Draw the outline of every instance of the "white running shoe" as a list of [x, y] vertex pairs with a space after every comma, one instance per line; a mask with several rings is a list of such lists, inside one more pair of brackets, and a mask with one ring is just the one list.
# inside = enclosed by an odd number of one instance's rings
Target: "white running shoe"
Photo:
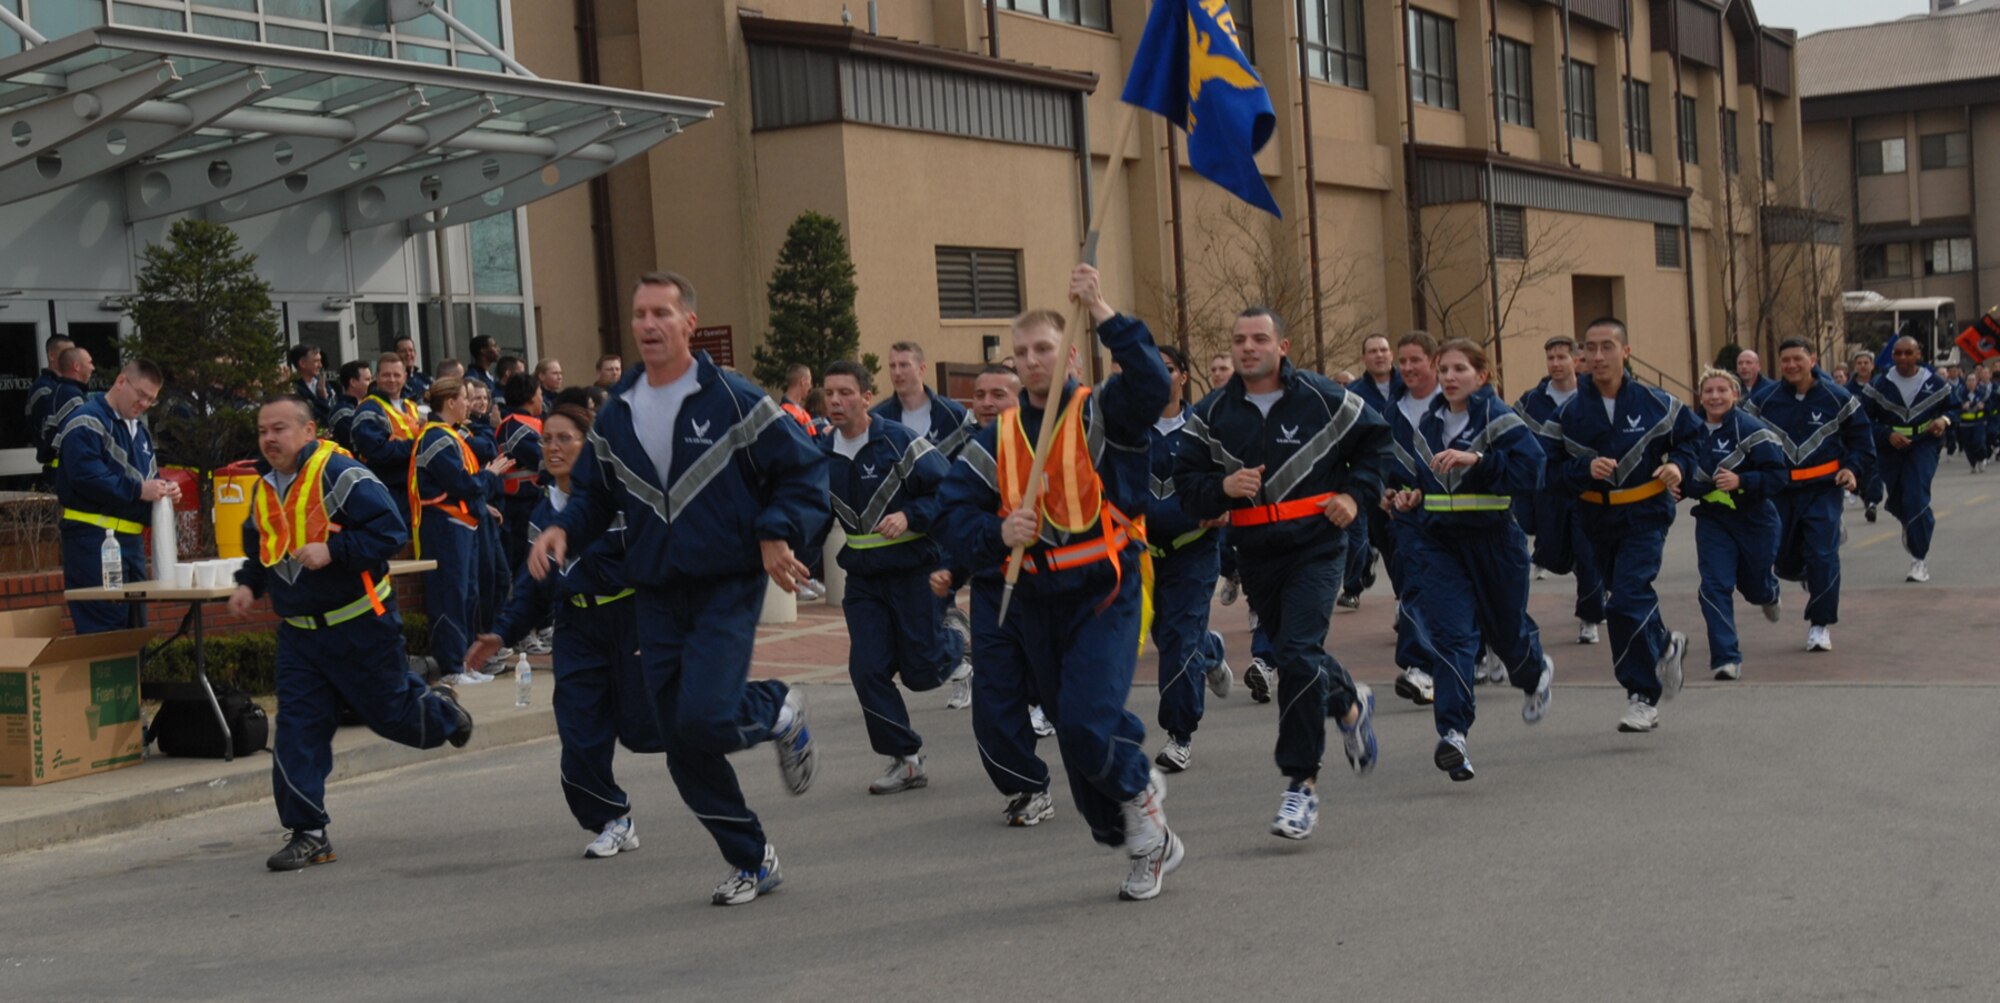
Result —
[[1219, 660], [1207, 670], [1205, 680], [1211, 694], [1219, 699], [1227, 699], [1233, 690], [1235, 678], [1233, 671], [1225, 659]]
[[1220, 603], [1225, 606], [1233, 605], [1241, 596], [1241, 585], [1240, 578], [1233, 576], [1222, 578], [1218, 588], [1218, 598]]
[[520, 650], [532, 656], [547, 655], [552, 652], [552, 628], [546, 628], [528, 633], [521, 645]]
[[1164, 840], [1152, 852], [1134, 856], [1127, 876], [1121, 885], [1119, 896], [1123, 901], [1144, 901], [1157, 897], [1162, 889], [1164, 877], [1177, 869], [1184, 859], [1185, 847], [1177, 835], [1168, 829]]
[[1663, 690], [1659, 699], [1663, 702], [1671, 700], [1680, 693], [1684, 684], [1683, 661], [1688, 642], [1685, 633], [1674, 631], [1670, 633], [1668, 648], [1656, 668], [1656, 676]]
[[1309, 838], [1316, 827], [1319, 803], [1315, 787], [1301, 781], [1293, 781], [1282, 794], [1279, 811], [1270, 825], [1271, 833], [1286, 839], [1301, 840]]
[[797, 584], [797, 596], [800, 601], [805, 602], [821, 601], [827, 597], [826, 586], [817, 579], [808, 579]]
[[1137, 858], [1154, 853], [1167, 839], [1169, 834], [1163, 808], [1166, 786], [1162, 772], [1152, 769], [1147, 787], [1135, 796], [1121, 804], [1125, 835], [1125, 848], [1130, 856]]
[[1055, 811], [1053, 800], [1047, 791], [1017, 793], [1011, 797], [1005, 809], [1006, 823], [1009, 827], [1032, 827], [1051, 817]]
[[955, 671], [946, 680], [951, 684], [951, 694], [945, 706], [949, 709], [963, 709], [971, 706], [973, 701], [972, 688], [973, 667], [969, 658], [963, 658]]
[[1170, 736], [1154, 759], [1155, 764], [1167, 773], [1177, 773], [1186, 771], [1191, 765], [1191, 742]]
[[1056, 731], [1054, 725], [1050, 722], [1041, 706], [1032, 704], [1029, 709], [1031, 726], [1036, 736], [1042, 738], [1054, 737]]
[[1826, 626], [1814, 625], [1809, 628], [1806, 645], [1806, 650], [1810, 652], [1817, 651], [1830, 651], [1834, 649], [1829, 630]]
[[1434, 763], [1438, 768], [1447, 772], [1450, 779], [1455, 782], [1464, 782], [1474, 779], [1474, 770], [1470, 762], [1465, 736], [1454, 728], [1441, 737], [1434, 751]]
[[1740, 680], [1742, 671], [1741, 663], [1730, 662], [1717, 666], [1712, 669], [1714, 678], [1719, 681], [1731, 681]]
[[811, 787], [816, 771], [816, 749], [808, 727], [808, 711], [803, 692], [798, 686], [788, 687], [783, 703], [793, 711], [790, 725], [774, 735], [773, 742], [782, 779], [788, 791], [794, 795], [802, 795]]
[[1548, 570], [1536, 564], [1533, 569], [1533, 581], [1539, 581], [1546, 580], [1548, 576]]
[[780, 866], [774, 847], [767, 843], [761, 867], [757, 871], [740, 870], [734, 871], [719, 884], [712, 895], [712, 904], [728, 906], [745, 904], [776, 889], [782, 882]]
[[868, 790], [871, 795], [885, 795], [927, 786], [928, 780], [921, 753], [912, 755], [891, 757], [889, 766], [883, 775], [870, 782]]
[[1924, 583], [1929, 582], [1931, 578], [1926, 561], [1922, 559], [1915, 559], [1906, 576], [1906, 582]]
[[443, 682], [454, 687], [487, 683], [494, 681], [495, 677], [475, 669], [464, 669], [460, 672], [444, 677]]
[[1271, 701], [1275, 690], [1276, 676], [1274, 668], [1260, 658], [1253, 657], [1244, 675], [1244, 682], [1250, 691], [1253, 701], [1259, 703], [1267, 703]]
[[1578, 644], [1597, 644], [1600, 640], [1600, 626], [1597, 622], [1585, 621], [1580, 621], [1578, 633]]
[[1780, 597], [1767, 604], [1763, 604], [1760, 608], [1767, 622], [1778, 623], [1782, 615], [1782, 598]]
[[1628, 694], [1628, 709], [1618, 723], [1618, 731], [1628, 733], [1649, 733], [1658, 727], [1658, 712], [1656, 707], [1647, 703], [1638, 694]]
[[640, 846], [634, 824], [629, 817], [606, 823], [598, 836], [589, 843], [584, 852], [585, 859], [598, 859], [612, 857], [619, 853], [637, 850]]
[[1552, 701], [1552, 688], [1555, 675], [1555, 666], [1552, 659], [1544, 654], [1544, 670], [1535, 689], [1525, 696], [1522, 712], [1524, 722], [1531, 725], [1539, 723], [1546, 715]]
[[1435, 688], [1433, 678], [1425, 671], [1412, 667], [1404, 667], [1395, 683], [1394, 689], [1395, 695], [1421, 706], [1431, 705], [1435, 700]]
[[1494, 684], [1505, 684], [1508, 680], [1508, 675], [1503, 662], [1489, 649], [1483, 649], [1474, 669], [1475, 685]]

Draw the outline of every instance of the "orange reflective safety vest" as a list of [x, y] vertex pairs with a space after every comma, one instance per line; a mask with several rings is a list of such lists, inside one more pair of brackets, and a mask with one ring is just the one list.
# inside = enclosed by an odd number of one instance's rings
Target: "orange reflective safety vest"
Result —
[[[1134, 540], [1144, 544], [1144, 529], [1103, 497], [1103, 485], [1090, 454], [1083, 415], [1091, 388], [1080, 386], [1058, 421], [1051, 443], [1051, 454], [1044, 466], [1039, 510], [1043, 519], [1065, 533], [1082, 533], [1098, 526], [1101, 538], [1048, 550], [1037, 556], [1027, 556], [1027, 572], [1067, 570], [1109, 560], [1118, 583], [1122, 585], [1121, 550]], [[996, 461], [1002, 518], [1019, 507], [1025, 498], [1035, 450], [1020, 420], [1020, 408], [1010, 408], [1000, 414], [996, 431]], [[1098, 609], [1108, 606], [1120, 587], [1116, 585]]]
[[816, 436], [817, 433], [812, 416], [802, 406], [787, 399], [781, 402], [781, 408], [805, 429], [809, 436]]
[[477, 518], [465, 501], [448, 502], [444, 493], [428, 499], [419, 497], [418, 475], [422, 436], [433, 429], [439, 429], [451, 436], [458, 446], [464, 470], [471, 475], [479, 472], [478, 462], [469, 444], [457, 430], [448, 424], [433, 421], [424, 424], [417, 437], [418, 445], [412, 451], [408, 481], [408, 497], [411, 516], [411, 537], [415, 555], [421, 558], [421, 539], [418, 533], [425, 508], [436, 508], [442, 513], [470, 527], [477, 527]]
[[[526, 488], [534, 486], [538, 476], [538, 471], [531, 469], [524, 470], [516, 469], [505, 474], [502, 479], [503, 493], [508, 496], [514, 496]], [[542, 433], [542, 419], [518, 413], [508, 415], [502, 424], [503, 429], [506, 421], [516, 422], [534, 431], [539, 437]]]
[[415, 440], [420, 434], [420, 426], [422, 419], [414, 403], [400, 398], [393, 403], [377, 395], [371, 395], [366, 399], [378, 403], [386, 414], [390, 423], [392, 440]]
[[[321, 442], [293, 480], [287, 495], [281, 497], [268, 478], [257, 478], [253, 501], [253, 516], [259, 532], [258, 558], [265, 567], [274, 566], [309, 544], [326, 542], [340, 528], [331, 522], [325, 506], [323, 470], [335, 453], [352, 458], [351, 454], [333, 443]], [[362, 577], [366, 597], [377, 616], [387, 613], [371, 573], [363, 572]]]

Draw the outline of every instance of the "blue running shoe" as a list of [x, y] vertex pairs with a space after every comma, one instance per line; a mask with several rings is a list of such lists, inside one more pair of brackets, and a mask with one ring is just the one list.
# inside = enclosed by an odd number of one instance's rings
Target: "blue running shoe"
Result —
[[1305, 781], [1293, 781], [1283, 794], [1279, 810], [1271, 825], [1271, 833], [1286, 839], [1303, 840], [1311, 836], [1317, 821], [1319, 802], [1316, 790]]
[[1375, 700], [1370, 687], [1365, 684], [1356, 684], [1356, 705], [1359, 712], [1354, 725], [1337, 724], [1342, 736], [1346, 758], [1356, 773], [1364, 776], [1371, 772], [1376, 765], [1379, 749], [1372, 721], [1375, 708]]
[[793, 712], [790, 726], [779, 732], [774, 739], [781, 776], [787, 789], [794, 795], [802, 795], [811, 787], [816, 770], [816, 750], [807, 725], [808, 715], [803, 692], [797, 687], [789, 687], [784, 702]]
[[736, 870], [714, 889], [712, 904], [726, 906], [745, 904], [754, 900], [760, 895], [774, 891], [782, 882], [781, 870], [774, 846], [767, 843], [762, 863], [758, 871]]

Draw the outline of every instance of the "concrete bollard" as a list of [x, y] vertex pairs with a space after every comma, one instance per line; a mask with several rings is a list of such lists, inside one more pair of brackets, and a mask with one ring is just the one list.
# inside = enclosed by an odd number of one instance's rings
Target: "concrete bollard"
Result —
[[767, 574], [765, 578], [767, 590], [759, 620], [760, 625], [794, 624], [798, 618], [797, 596], [780, 588]]

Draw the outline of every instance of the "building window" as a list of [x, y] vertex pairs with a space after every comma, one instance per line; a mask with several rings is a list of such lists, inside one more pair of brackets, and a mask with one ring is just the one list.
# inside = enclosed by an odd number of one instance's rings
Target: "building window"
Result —
[[1494, 255], [1497, 259], [1524, 260], [1527, 255], [1527, 242], [1525, 212], [1521, 206], [1494, 206], [1493, 232]]
[[1740, 149], [1737, 135], [1738, 113], [1732, 109], [1722, 109], [1722, 156], [1725, 171], [1732, 175], [1740, 175]]
[[1974, 268], [1971, 238], [1967, 237], [1923, 241], [1922, 252], [1926, 276], [1970, 272]]
[[1881, 140], [1870, 140], [1859, 143], [1856, 149], [1858, 173], [1863, 176], [1872, 176], [1904, 173], [1906, 169], [1906, 141], [1902, 138]]
[[936, 250], [936, 264], [941, 318], [1010, 318], [1021, 312], [1020, 250], [938, 246]]
[[1769, 122], [1759, 122], [1759, 138], [1762, 172], [1763, 178], [1767, 181], [1775, 181], [1777, 177], [1775, 155], [1775, 137], [1773, 124]]
[[1656, 267], [1668, 269], [1677, 269], [1681, 267], [1681, 230], [1676, 226], [1661, 224], [1655, 224], [1655, 245]]
[[1911, 276], [1910, 245], [1898, 243], [1866, 246], [1860, 248], [1861, 275], [1864, 280], [1878, 280], [1907, 278]]
[[1503, 36], [1497, 36], [1497, 55], [1498, 95], [1501, 120], [1506, 123], [1526, 127], [1534, 126], [1532, 75], [1532, 46]]
[[1572, 138], [1594, 142], [1598, 140], [1598, 125], [1595, 99], [1596, 87], [1594, 65], [1573, 60], [1569, 64], [1566, 78], [1567, 124], [1569, 134]]
[[1254, 5], [1248, 0], [1237, 0], [1228, 6], [1234, 22], [1236, 39], [1247, 60], [1254, 66], [1257, 62], [1254, 44]]
[[1964, 167], [1969, 164], [1969, 133], [1960, 132], [1927, 135], [1920, 137], [1920, 165], [1923, 170]]
[[1109, 0], [998, 0], [1003, 8], [1096, 29], [1110, 30]]
[[1455, 43], [1455, 21], [1417, 8], [1409, 10], [1409, 55], [1411, 92], [1416, 101], [1429, 106], [1450, 110], [1458, 110], [1459, 104]]
[[1308, 71], [1313, 78], [1355, 88], [1367, 89], [1362, 0], [1313, 0], [1308, 6], [1305, 25]]
[[1680, 160], [1689, 164], [1699, 164], [1699, 148], [1697, 125], [1697, 108], [1695, 99], [1691, 96], [1681, 95], [1678, 100], [1677, 130]]
[[1627, 78], [1625, 92], [1625, 112], [1630, 144], [1635, 152], [1650, 155], [1653, 151], [1652, 128], [1650, 113], [1650, 87], [1648, 83]]

